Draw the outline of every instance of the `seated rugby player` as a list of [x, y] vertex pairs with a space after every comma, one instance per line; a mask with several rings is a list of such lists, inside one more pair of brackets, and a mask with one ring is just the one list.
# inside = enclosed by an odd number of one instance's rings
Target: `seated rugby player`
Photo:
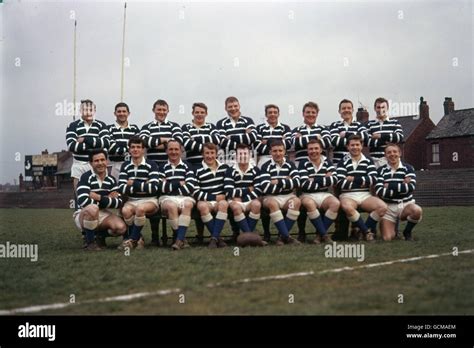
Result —
[[85, 232], [85, 250], [92, 251], [102, 250], [105, 245], [105, 236], [109, 235], [114, 236], [122, 235], [126, 232], [127, 228], [122, 219], [115, 214], [110, 209], [120, 208], [122, 201], [115, 178], [107, 174], [107, 154], [105, 150], [100, 149], [94, 151], [89, 154], [89, 162], [92, 169], [82, 174], [77, 189], [77, 200], [79, 208], [74, 214], [74, 219], [77, 227]]

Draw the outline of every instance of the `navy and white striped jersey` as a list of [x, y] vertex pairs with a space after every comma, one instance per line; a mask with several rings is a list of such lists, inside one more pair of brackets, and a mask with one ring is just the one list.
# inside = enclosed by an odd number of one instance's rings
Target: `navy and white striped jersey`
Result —
[[[117, 182], [114, 177], [107, 175], [102, 182], [97, 175], [91, 170], [83, 173], [80, 179], [76, 190], [77, 194], [77, 200], [79, 207], [84, 208], [91, 204], [97, 205], [100, 209], [113, 208], [119, 208], [122, 204], [122, 199], [120, 195], [114, 198], [108, 196], [110, 193], [115, 192], [119, 193]], [[89, 197], [91, 192], [93, 192], [101, 196], [100, 202]]]
[[[366, 157], [361, 153], [361, 158], [358, 163], [353, 161], [351, 157], [344, 161], [340, 161], [337, 167], [338, 186], [340, 187], [342, 192], [357, 192], [370, 191], [370, 187], [376, 183], [377, 179], [377, 170], [371, 158]], [[347, 180], [347, 176], [353, 176], [354, 180], [351, 182]]]
[[248, 202], [261, 196], [262, 194], [260, 186], [260, 169], [256, 166], [250, 164], [245, 172], [242, 171], [236, 163], [233, 167], [228, 168], [224, 181], [226, 194], [228, 199], [236, 198], [240, 198], [242, 202]]
[[[266, 122], [257, 126], [257, 139], [255, 147], [256, 151], [259, 156], [263, 156], [270, 155], [270, 146], [272, 141], [277, 140], [281, 140], [284, 144], [287, 151], [291, 148], [291, 130], [289, 126], [285, 124], [279, 123], [274, 128]], [[267, 140], [266, 144], [261, 143], [263, 140]]]
[[[296, 189], [300, 187], [300, 177], [297, 169], [294, 163], [285, 159], [281, 166], [279, 165], [272, 159], [262, 166], [261, 171], [261, 188], [264, 195], [269, 195], [290, 194]], [[272, 179], [277, 179], [279, 181], [275, 184], [271, 183]]]
[[[295, 161], [299, 161], [307, 158], [307, 146], [309, 141], [313, 139], [317, 139], [318, 135], [319, 135], [325, 150], [329, 149], [331, 145], [331, 138], [329, 130], [324, 126], [319, 125], [315, 124], [311, 127], [305, 124], [301, 126], [293, 129], [292, 134], [292, 144], [294, 145], [295, 153]], [[301, 134], [301, 137], [297, 137], [298, 134]]]
[[[349, 124], [345, 123], [344, 120], [339, 120], [341, 121], [334, 122], [329, 126], [331, 137], [331, 141], [333, 148], [333, 163], [336, 165], [348, 155], [349, 153], [346, 146], [347, 146], [349, 137], [357, 134], [361, 136], [363, 141], [363, 144], [367, 144], [368, 139], [368, 135], [367, 130], [363, 124], [357, 121], [354, 121]], [[345, 133], [344, 137], [340, 137], [340, 133], [344, 131]]]
[[[411, 165], [400, 161], [398, 168], [394, 172], [388, 163], [387, 164], [378, 168], [378, 175], [377, 182], [375, 187], [376, 193], [381, 199], [388, 203], [399, 203], [400, 201], [405, 202], [412, 200], [416, 184], [416, 175], [414, 169]], [[405, 178], [410, 180], [407, 182], [405, 182]], [[388, 183], [387, 187], [384, 186]]]
[[215, 172], [211, 170], [205, 162], [202, 162], [202, 166], [196, 170], [197, 188], [195, 192], [195, 199], [203, 201], [216, 201], [216, 195], [225, 194], [224, 185], [224, 181], [226, 173], [229, 167], [229, 165], [218, 162], [218, 166]]
[[[369, 121], [367, 125], [368, 133], [368, 140], [367, 144], [369, 148], [370, 155], [375, 158], [380, 158], [384, 157], [384, 150], [387, 143], [399, 143], [403, 141], [404, 137], [403, 130], [397, 119], [388, 119], [388, 117], [385, 121], [373, 120]], [[377, 139], [370, 138], [375, 133], [381, 133], [381, 138]]]
[[159, 165], [159, 191], [161, 195], [186, 196], [193, 196], [196, 189], [197, 181], [193, 170], [190, 164], [182, 160], [175, 166], [170, 162]]
[[[73, 154], [74, 159], [85, 162], [89, 161], [88, 157], [91, 150], [98, 149], [107, 149], [109, 146], [109, 136], [107, 127], [105, 123], [96, 119], [89, 125], [81, 119], [79, 119], [69, 124], [66, 131], [66, 141], [68, 148]], [[78, 138], [82, 138], [85, 140], [81, 143], [78, 142]]]
[[110, 144], [109, 149], [109, 160], [116, 162], [121, 162], [125, 161], [125, 157], [128, 153], [128, 142], [130, 138], [139, 134], [140, 130], [137, 126], [132, 124], [128, 124], [126, 128], [122, 128], [119, 124], [115, 123], [115, 124], [108, 125], [108, 130], [110, 138], [109, 141]]
[[183, 144], [183, 135], [180, 126], [176, 123], [166, 119], [163, 123], [155, 120], [143, 126], [140, 131], [140, 137], [144, 139], [147, 147], [147, 159], [155, 161], [158, 164], [168, 162], [168, 157], [165, 149], [156, 149], [160, 145], [164, 145], [161, 139], [164, 138], [172, 138], [182, 144]]
[[203, 159], [202, 154], [203, 144], [208, 143], [212, 143], [219, 146], [221, 142], [220, 134], [215, 125], [211, 123], [206, 123], [200, 127], [197, 126], [193, 123], [190, 123], [183, 125], [182, 130], [183, 136], [184, 146], [186, 153], [186, 160], [195, 167], [200, 166]]
[[[222, 119], [217, 122], [216, 127], [219, 131], [221, 136], [221, 148], [222, 148], [228, 151], [231, 150], [235, 150], [237, 145], [241, 143], [251, 146], [257, 139], [257, 133], [255, 125], [253, 120], [249, 117], [244, 116], [240, 116], [235, 125], [232, 118], [229, 116]], [[248, 129], [250, 132], [246, 133]]]
[[[119, 177], [119, 191], [124, 195], [135, 198], [156, 197], [158, 193], [159, 177], [157, 164], [153, 161], [143, 158], [142, 162], [137, 166], [131, 161], [127, 161], [122, 164]], [[129, 179], [134, 180], [133, 185], [126, 185]]]
[[298, 168], [300, 175], [301, 186], [302, 192], [308, 193], [327, 192], [329, 188], [337, 184], [337, 176], [336, 169], [330, 160], [326, 157], [321, 155], [321, 162], [319, 166], [309, 160], [307, 161], [301, 161]]

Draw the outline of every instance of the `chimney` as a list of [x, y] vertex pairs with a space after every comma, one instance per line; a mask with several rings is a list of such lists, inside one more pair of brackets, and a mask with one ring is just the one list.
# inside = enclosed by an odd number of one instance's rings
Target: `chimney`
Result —
[[422, 118], [430, 119], [429, 118], [429, 106], [422, 96], [421, 98], [420, 96], [419, 116]]
[[451, 97], [445, 97], [445, 100], [443, 104], [444, 108], [444, 115], [447, 115], [451, 113], [456, 110], [455, 109], [454, 102], [453, 102]]
[[357, 112], [356, 115], [356, 120], [364, 124], [368, 123], [369, 118], [369, 114], [367, 110], [361, 107], [359, 107]]

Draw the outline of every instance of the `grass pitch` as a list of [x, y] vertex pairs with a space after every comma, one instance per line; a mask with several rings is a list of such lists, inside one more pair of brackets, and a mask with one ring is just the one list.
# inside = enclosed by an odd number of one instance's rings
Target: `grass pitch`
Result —
[[[334, 273], [319, 274], [319, 271], [450, 252], [456, 247], [460, 251], [474, 248], [474, 231], [470, 222], [474, 213], [474, 207], [444, 207], [440, 208], [425, 208], [423, 220], [414, 230], [415, 242], [403, 241], [364, 243], [365, 247], [365, 261], [359, 262], [354, 258], [326, 258], [324, 246], [308, 245], [239, 249], [239, 256], [235, 256], [234, 246], [222, 249], [212, 250], [199, 246], [176, 252], [163, 248], [153, 248], [132, 252], [129, 257], [116, 249], [120, 239], [108, 238], [109, 249], [103, 252], [84, 252], [81, 248], [81, 236], [72, 223], [72, 210], [0, 209], [0, 243], [38, 244], [38, 262], [32, 262], [28, 259], [0, 258], [0, 310], [55, 303], [67, 303], [74, 296], [76, 303], [63, 309], [41, 311], [40, 314], [244, 314], [289, 315], [400, 314], [474, 314], [474, 253], [425, 259], [407, 263], [398, 263], [371, 268], [363, 268]], [[154, 295], [128, 301], [94, 302], [107, 297], [146, 292], [152, 292], [167, 289], [180, 289], [167, 295]], [[314, 274], [289, 279], [234, 283], [235, 280], [310, 271]], [[143, 231], [146, 241], [150, 239], [149, 222]], [[188, 232], [189, 239], [195, 235], [193, 222]], [[207, 287], [220, 282], [218, 287]], [[309, 222], [306, 230], [313, 229]]]

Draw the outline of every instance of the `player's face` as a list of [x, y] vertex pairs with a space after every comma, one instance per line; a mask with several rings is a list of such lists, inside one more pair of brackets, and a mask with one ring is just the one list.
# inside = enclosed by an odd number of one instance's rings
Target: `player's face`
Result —
[[94, 155], [92, 160], [91, 165], [95, 173], [100, 175], [101, 174], [105, 173], [107, 170], [107, 160], [104, 154], [100, 153], [96, 155]]
[[226, 104], [226, 111], [230, 117], [234, 118], [238, 118], [240, 115], [240, 106], [239, 102], [235, 101], [234, 102], [230, 102]]
[[376, 117], [379, 119], [383, 119], [382, 120], [386, 118], [388, 114], [388, 106], [386, 102], [381, 102], [383, 103], [377, 103], [375, 106]]
[[385, 156], [387, 160], [387, 161], [390, 165], [394, 166], [398, 164], [400, 160], [400, 150], [395, 146], [388, 146], [385, 150]]
[[207, 113], [206, 109], [199, 107], [195, 107], [193, 112], [192, 113], [194, 120], [193, 118], [194, 123], [199, 125], [204, 124]]
[[267, 111], [266, 115], [267, 121], [270, 125], [274, 126], [277, 125], [279, 116], [279, 112], [278, 109], [274, 108], [269, 108]]
[[285, 150], [284, 146], [274, 146], [271, 148], [271, 152], [272, 158], [275, 162], [280, 163], [283, 161], [285, 154]]
[[116, 119], [119, 124], [126, 123], [129, 115], [129, 112], [128, 112], [126, 107], [118, 107], [115, 111], [114, 113], [116, 117]]
[[140, 144], [131, 144], [129, 148], [129, 152], [132, 158], [137, 159], [138, 159], [144, 156], [144, 151], [145, 151], [144, 147]]
[[351, 103], [342, 103], [340, 107], [339, 112], [344, 121], [349, 122], [351, 121], [353, 113], [353, 107]]
[[307, 149], [308, 153], [308, 158], [309, 156], [310, 160], [314, 162], [315, 161], [319, 159], [322, 152], [321, 146], [318, 144], [309, 144]]
[[168, 107], [165, 105], [156, 105], [153, 111], [155, 115], [155, 119], [160, 122], [162, 122], [166, 119], [168, 112]]
[[176, 142], [169, 142], [167, 148], [167, 153], [170, 161], [173, 162], [179, 162], [179, 160], [181, 157], [181, 149], [180, 145]]
[[352, 157], [358, 157], [361, 153], [362, 149], [362, 145], [360, 141], [356, 140], [351, 140], [347, 146], [348, 150], [350, 153]]
[[248, 149], [237, 149], [236, 154], [236, 162], [240, 164], [246, 164], [250, 162], [250, 153]]
[[318, 115], [318, 111], [315, 108], [311, 107], [306, 107], [303, 112], [304, 122], [306, 124], [311, 126], [315, 124]]
[[95, 114], [95, 106], [91, 104], [82, 104], [81, 107], [81, 111], [82, 119], [87, 122], [89, 123], [92, 122]]
[[204, 148], [203, 153], [203, 158], [205, 163], [209, 166], [214, 165], [216, 161], [217, 154], [215, 150], [207, 148]]

